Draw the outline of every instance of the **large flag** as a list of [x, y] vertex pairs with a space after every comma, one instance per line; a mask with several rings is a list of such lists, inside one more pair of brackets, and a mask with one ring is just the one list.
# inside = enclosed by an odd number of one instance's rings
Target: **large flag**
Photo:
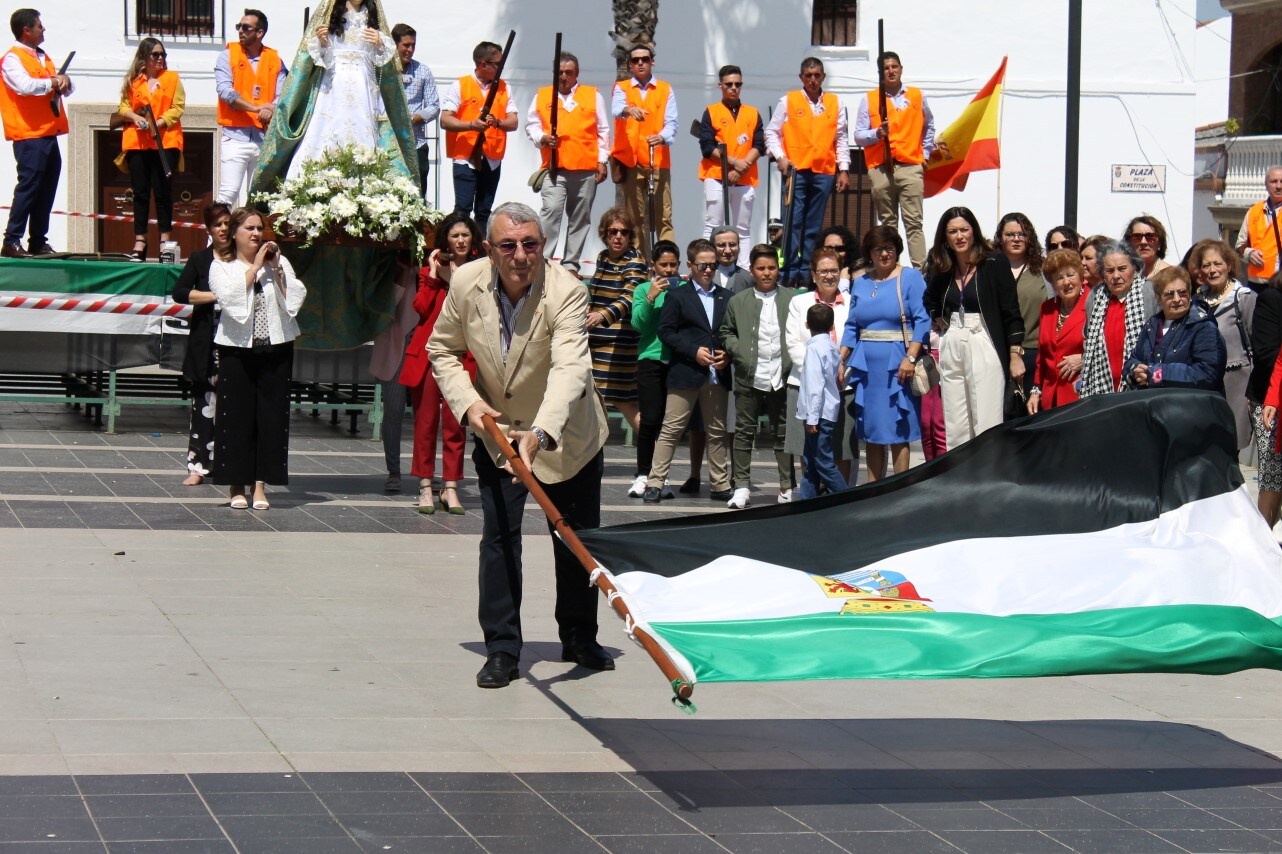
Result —
[[924, 178], [924, 196], [930, 197], [950, 188], [961, 190], [965, 188], [970, 173], [1000, 168], [999, 124], [998, 119], [1007, 59], [1004, 57], [997, 71], [969, 104], [958, 119], [936, 136], [936, 149], [931, 158], [925, 165]]
[[846, 678], [1014, 677], [1146, 671], [1217, 674], [1255, 667], [1282, 668], [1282, 553], [1242, 483], [1232, 413], [1222, 397], [1210, 392], [1159, 390], [1096, 397], [1002, 426], [902, 476], [837, 495], [701, 518], [683, 518], [580, 532], [581, 540], [610, 575], [637, 623], [659, 639], [687, 680], [708, 682]]

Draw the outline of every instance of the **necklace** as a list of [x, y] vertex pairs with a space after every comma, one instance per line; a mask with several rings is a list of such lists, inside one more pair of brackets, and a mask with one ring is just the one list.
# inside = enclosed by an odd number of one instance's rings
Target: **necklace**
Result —
[[1206, 288], [1203, 288], [1202, 297], [1209, 307], [1217, 307], [1225, 298], [1230, 293], [1230, 288], [1226, 286], [1224, 290], [1218, 296], [1214, 297], [1209, 296], [1210, 291]]

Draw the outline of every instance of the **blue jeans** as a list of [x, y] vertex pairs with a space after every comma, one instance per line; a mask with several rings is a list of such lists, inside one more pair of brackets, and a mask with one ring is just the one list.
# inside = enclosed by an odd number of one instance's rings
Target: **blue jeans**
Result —
[[458, 163], [453, 164], [453, 178], [455, 194], [455, 211], [473, 217], [483, 235], [487, 234], [486, 228], [496, 194], [502, 167], [491, 169], [487, 159], [482, 158], [480, 165], [475, 170], [466, 164]]
[[817, 174], [809, 170], [797, 170], [793, 198], [790, 245], [792, 256], [785, 260], [784, 283], [798, 276], [808, 280], [808, 267], [819, 233], [822, 229], [827, 203], [835, 184], [835, 175]]
[[17, 183], [14, 192], [10, 214], [4, 236], [4, 242], [18, 244], [29, 224], [30, 247], [39, 247], [45, 244], [50, 220], [50, 214], [56, 194], [62, 163], [57, 135], [14, 141], [13, 146], [17, 169]]
[[803, 476], [800, 486], [800, 498], [804, 500], [818, 496], [820, 485], [825, 486], [830, 493], [840, 492], [846, 489], [846, 481], [836, 466], [832, 439], [834, 422], [820, 418], [817, 425], [818, 433], [805, 432], [803, 458]]

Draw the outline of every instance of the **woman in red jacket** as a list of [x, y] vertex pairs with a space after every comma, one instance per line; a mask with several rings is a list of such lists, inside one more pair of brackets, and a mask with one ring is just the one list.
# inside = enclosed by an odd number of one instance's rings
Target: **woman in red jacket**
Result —
[[[453, 272], [461, 265], [481, 257], [482, 237], [475, 221], [463, 214], [450, 213], [436, 229], [436, 246], [421, 271], [414, 307], [421, 317], [408, 346], [399, 382], [409, 388], [415, 423], [411, 473], [419, 478], [418, 512], [425, 514], [434, 514], [436, 506], [432, 491], [432, 480], [435, 473], [435, 453], [438, 425], [442, 431], [442, 458], [444, 483], [440, 496], [441, 508], [452, 514], [462, 515], [465, 511], [459, 500], [458, 485], [464, 474], [464, 430], [444, 399], [432, 375], [426, 346], [446, 297]], [[465, 362], [470, 372], [475, 371], [470, 355]]]
[[1079, 397], [1076, 384], [1081, 371], [1086, 302], [1084, 285], [1085, 269], [1081, 256], [1073, 250], [1061, 249], [1051, 252], [1043, 264], [1042, 273], [1055, 289], [1055, 296], [1042, 303], [1038, 348], [1034, 382], [1027, 405], [1030, 415], [1042, 408], [1051, 408], [1076, 401]]

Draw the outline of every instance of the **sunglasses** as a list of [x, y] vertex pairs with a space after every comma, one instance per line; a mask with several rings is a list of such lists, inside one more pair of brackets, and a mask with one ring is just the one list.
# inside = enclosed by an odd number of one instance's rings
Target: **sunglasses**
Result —
[[607, 235], [611, 237], [621, 236], [624, 237], [631, 237], [633, 233], [632, 229], [616, 228], [607, 228]]
[[1062, 241], [1048, 242], [1047, 248], [1052, 251], [1060, 249], [1076, 249], [1076, 247], [1071, 240], [1064, 240]]
[[630, 57], [628, 60], [629, 64], [645, 64], [653, 62], [653, 59], [650, 57]]
[[1133, 243], [1151, 243], [1156, 244], [1159, 242], [1158, 237], [1155, 233], [1133, 233], [1128, 236], [1128, 240]]
[[251, 32], [259, 30], [261, 28], [252, 25], [241, 23], [237, 24], [235, 29], [239, 32]]
[[691, 269], [701, 272], [709, 272], [715, 269], [718, 265], [714, 262], [708, 262], [706, 263], [691, 263], [690, 265]]
[[538, 252], [542, 244], [541, 240], [531, 238], [521, 241], [503, 241], [496, 244], [496, 248], [504, 255], [510, 256], [515, 254], [517, 248], [519, 247], [528, 255], [532, 255]]
[[163, 60], [167, 58], [167, 52], [151, 52], [149, 55], [150, 58]]
[[725, 88], [729, 88], [738, 89], [742, 88], [743, 84], [742, 82], [724, 82], [720, 85]]

